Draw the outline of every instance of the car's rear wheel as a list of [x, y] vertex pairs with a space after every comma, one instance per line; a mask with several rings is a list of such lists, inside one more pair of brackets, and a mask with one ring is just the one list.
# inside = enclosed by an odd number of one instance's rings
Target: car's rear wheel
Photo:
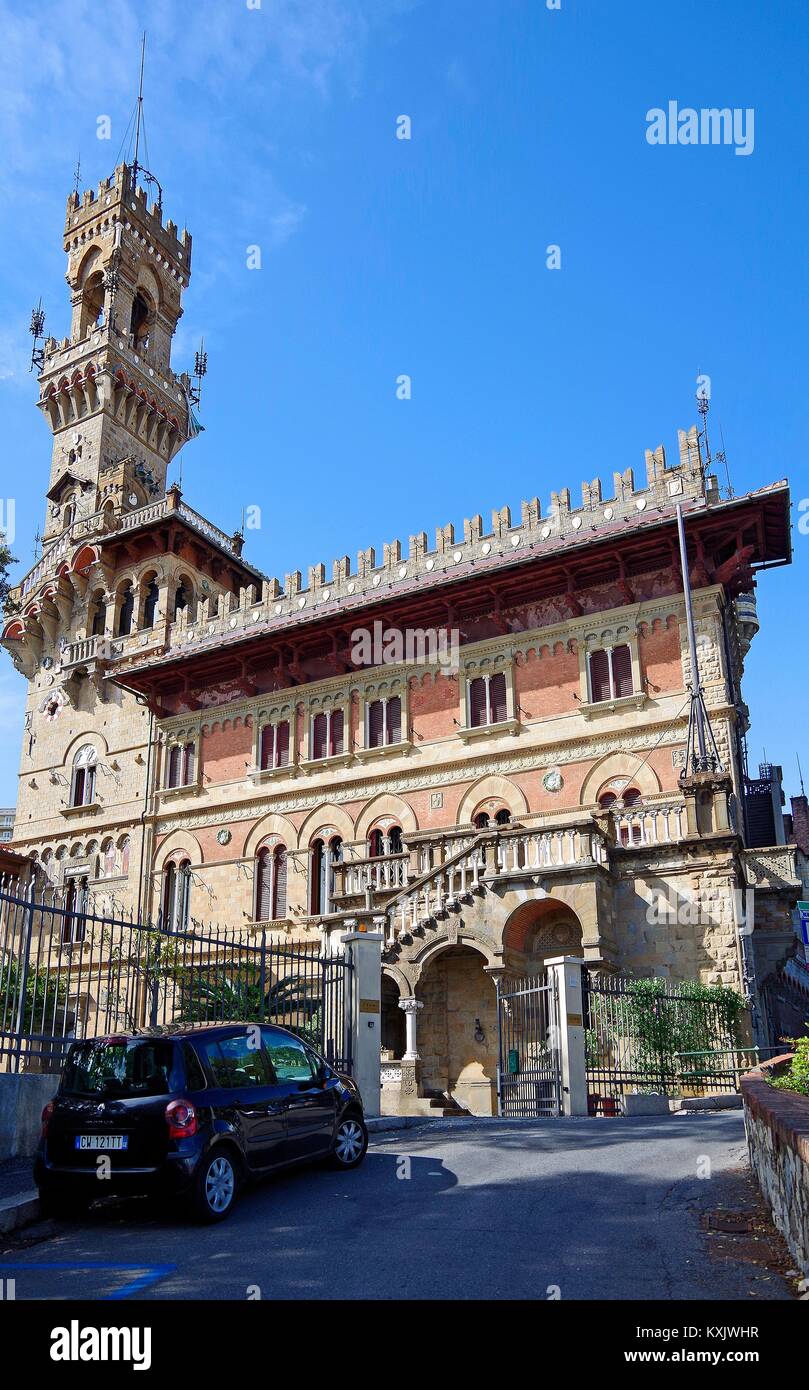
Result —
[[330, 1158], [332, 1166], [342, 1170], [357, 1167], [364, 1159], [368, 1143], [368, 1131], [362, 1118], [357, 1115], [348, 1115], [339, 1122], [334, 1137]]
[[218, 1149], [204, 1157], [199, 1166], [192, 1197], [192, 1206], [195, 1214], [199, 1220], [211, 1223], [224, 1220], [231, 1212], [238, 1185], [238, 1175], [234, 1157], [229, 1151]]

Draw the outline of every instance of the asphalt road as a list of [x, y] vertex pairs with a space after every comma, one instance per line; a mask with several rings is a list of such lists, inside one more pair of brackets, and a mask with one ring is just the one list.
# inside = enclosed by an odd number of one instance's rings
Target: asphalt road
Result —
[[629, 1120], [445, 1121], [374, 1136], [365, 1165], [348, 1175], [320, 1168], [292, 1172], [245, 1191], [228, 1222], [216, 1227], [195, 1226], [141, 1200], [103, 1204], [76, 1224], [55, 1223], [51, 1236], [0, 1254], [0, 1278], [15, 1279], [17, 1300], [41, 1298], [374, 1299], [743, 1299], [785, 1299], [791, 1297], [781, 1278], [757, 1264], [714, 1256], [700, 1219], [703, 1211], [749, 1203], [742, 1120], [738, 1111], [695, 1116]]

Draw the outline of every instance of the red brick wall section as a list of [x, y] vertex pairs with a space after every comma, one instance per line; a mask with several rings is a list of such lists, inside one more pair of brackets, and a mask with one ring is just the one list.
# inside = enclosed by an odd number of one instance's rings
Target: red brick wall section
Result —
[[425, 673], [424, 677], [417, 677], [410, 681], [409, 692], [410, 717], [414, 740], [418, 743], [448, 736], [457, 730], [457, 721], [460, 704], [459, 678], [438, 674]]
[[237, 719], [233, 721], [227, 719], [203, 733], [201, 743], [203, 777], [206, 782], [219, 783], [244, 778], [246, 769], [253, 762], [253, 739], [252, 720]]
[[648, 693], [653, 697], [658, 694], [683, 689], [683, 677], [679, 625], [674, 615], [667, 617], [665, 625], [658, 619], [651, 625], [641, 624], [639, 631], [639, 653], [642, 673], [646, 679]]
[[523, 718], [530, 721], [554, 715], [575, 712], [580, 691], [579, 659], [573, 643], [569, 648], [559, 641], [552, 649], [547, 646], [529, 650], [524, 656], [518, 655], [515, 665], [515, 690]]
[[791, 797], [791, 804], [793, 827], [793, 840], [804, 853], [809, 856], [809, 804], [805, 795]]

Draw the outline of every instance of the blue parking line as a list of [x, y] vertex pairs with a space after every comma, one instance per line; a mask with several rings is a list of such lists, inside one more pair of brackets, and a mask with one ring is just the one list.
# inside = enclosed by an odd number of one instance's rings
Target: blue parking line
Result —
[[119, 1272], [124, 1271], [143, 1271], [139, 1276], [112, 1293], [103, 1296], [102, 1301], [121, 1300], [153, 1284], [159, 1279], [176, 1271], [176, 1264], [170, 1264], [153, 1266], [141, 1263], [131, 1264], [113, 1264], [98, 1262], [37, 1262], [23, 1263], [0, 1262], [0, 1270], [86, 1270]]

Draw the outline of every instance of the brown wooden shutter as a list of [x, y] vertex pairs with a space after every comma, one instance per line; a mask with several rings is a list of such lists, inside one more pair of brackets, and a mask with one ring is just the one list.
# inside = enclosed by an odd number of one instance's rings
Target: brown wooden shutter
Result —
[[337, 709], [332, 712], [331, 723], [331, 742], [330, 753], [333, 755], [340, 754], [344, 751], [343, 744], [344, 722], [343, 709]]
[[387, 742], [390, 744], [399, 742], [402, 736], [401, 729], [401, 698], [397, 696], [389, 699], [387, 705]]
[[613, 648], [612, 655], [614, 692], [616, 698], [633, 694], [633, 678], [630, 646], [625, 644]]
[[609, 663], [608, 652], [604, 649], [600, 649], [590, 653], [590, 698], [593, 703], [605, 701], [611, 698]]
[[263, 921], [269, 920], [271, 916], [271, 870], [270, 851], [265, 848], [259, 851], [256, 863], [256, 921]]
[[195, 778], [195, 762], [196, 752], [194, 743], [190, 743], [185, 746], [183, 764], [183, 785], [188, 786], [192, 784]]
[[266, 725], [261, 729], [260, 742], [259, 764], [260, 770], [268, 770], [273, 764], [273, 737], [274, 733], [272, 725]]
[[287, 860], [286, 849], [282, 846], [278, 846], [274, 852], [274, 899], [272, 916], [275, 920], [286, 917], [287, 897]]
[[289, 722], [285, 720], [278, 723], [276, 727], [275, 767], [284, 767], [289, 765], [290, 731], [290, 727]]
[[325, 713], [320, 713], [315, 716], [313, 723], [313, 744], [312, 755], [314, 759], [324, 758], [327, 754], [327, 717]]
[[507, 717], [506, 678], [504, 673], [497, 673], [490, 678], [489, 692], [490, 698], [491, 722], [495, 723], [505, 721]]
[[369, 703], [368, 712], [368, 733], [369, 747], [374, 748], [380, 747], [383, 743], [384, 733], [384, 708], [382, 700], [375, 700]]
[[472, 680], [469, 687], [469, 714], [471, 727], [478, 727], [486, 723], [486, 691], [484, 678], [480, 677]]
[[181, 748], [177, 745], [173, 745], [169, 751], [168, 758], [167, 775], [166, 786], [172, 788], [179, 786], [181, 758]]

